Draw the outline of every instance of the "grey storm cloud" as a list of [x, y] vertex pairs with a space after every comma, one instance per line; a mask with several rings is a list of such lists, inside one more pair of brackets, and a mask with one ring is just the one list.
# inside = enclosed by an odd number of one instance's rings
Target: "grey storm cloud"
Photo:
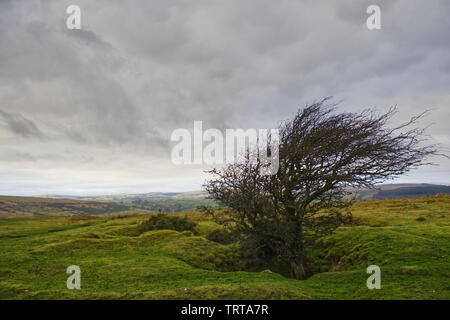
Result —
[[13, 133], [23, 137], [35, 137], [39, 138], [42, 137], [42, 134], [34, 122], [24, 117], [19, 113], [14, 114], [10, 113], [0, 110], [0, 118]]
[[[173, 168], [170, 159], [170, 133], [177, 128], [192, 128], [194, 120], [203, 120], [204, 128], [273, 127], [308, 102], [330, 95], [342, 102], [341, 109], [354, 111], [373, 106], [383, 110], [397, 104], [399, 112], [396, 121], [401, 122], [426, 109], [434, 110], [423, 125], [434, 122], [429, 132], [434, 141], [449, 148], [450, 96], [450, 43], [448, 39], [450, 2], [445, 0], [312, 1], [270, 0], [201, 0], [197, 1], [133, 0], [125, 2], [117, 0], [77, 1], [81, 9], [82, 30], [68, 30], [65, 25], [67, 7], [74, 3], [68, 0], [0, 1], [0, 158], [0, 173], [8, 171], [8, 183], [17, 186], [14, 176], [15, 169], [22, 176], [26, 171], [38, 181], [60, 187], [71, 172], [76, 172], [71, 183], [85, 186], [91, 180], [118, 190], [119, 185], [141, 184], [157, 190], [170, 189], [166, 183], [179, 183], [179, 188], [198, 189], [202, 182], [201, 168]], [[366, 28], [366, 9], [371, 3], [381, 6], [382, 30], [371, 31]], [[440, 169], [426, 169], [416, 180], [448, 179], [450, 163], [440, 159]], [[11, 159], [16, 159], [14, 166], [8, 165]], [[37, 142], [34, 136], [46, 137]]]

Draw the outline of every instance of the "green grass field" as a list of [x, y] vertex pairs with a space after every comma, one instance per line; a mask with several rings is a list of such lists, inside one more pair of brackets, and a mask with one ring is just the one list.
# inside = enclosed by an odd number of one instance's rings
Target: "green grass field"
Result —
[[[313, 267], [318, 273], [305, 281], [297, 281], [269, 271], [255, 272], [240, 271], [236, 245], [223, 245], [207, 240], [204, 236], [218, 226], [197, 212], [183, 213], [198, 223], [198, 235], [167, 230], [149, 231], [139, 235], [136, 230], [139, 223], [145, 219], [145, 215], [127, 216], [38, 217], [5, 219], [0, 220], [0, 299], [450, 299], [450, 196], [443, 196], [401, 199], [359, 201], [352, 207], [354, 225], [339, 228], [335, 234], [319, 240], [314, 250], [315, 260]], [[373, 264], [381, 267], [381, 290], [369, 290], [366, 286], [366, 267]], [[66, 267], [77, 264], [81, 269], [81, 290], [66, 289]]]

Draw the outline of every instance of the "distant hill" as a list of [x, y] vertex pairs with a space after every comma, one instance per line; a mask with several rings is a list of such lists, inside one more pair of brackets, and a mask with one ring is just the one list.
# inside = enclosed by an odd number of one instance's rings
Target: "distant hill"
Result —
[[46, 198], [70, 200], [83, 200], [116, 203], [126, 207], [131, 210], [142, 210], [167, 213], [169, 212], [190, 211], [194, 210], [203, 205], [208, 205], [213, 207], [217, 206], [213, 200], [207, 199], [207, 193], [203, 191], [192, 191], [188, 192], [154, 192], [138, 194], [121, 194], [111, 195], [89, 196], [52, 195], [39, 196], [42, 198]]
[[[190, 201], [207, 199], [208, 195], [205, 191], [192, 191], [188, 192], [153, 192], [138, 194], [120, 194], [112, 195], [90, 196], [51, 195], [38, 196], [44, 198], [81, 200], [104, 201], [112, 201], [126, 203], [134, 202], [137, 203], [147, 202], [160, 203], [168, 203], [173, 200], [183, 200]], [[441, 193], [446, 194], [450, 194], [450, 186], [446, 185], [432, 184], [384, 184], [378, 186], [377, 189], [363, 189], [351, 190], [357, 194], [357, 200], [381, 199], [386, 198], [417, 197], [427, 195], [435, 195]], [[205, 201], [197, 201], [201, 203]]]
[[384, 185], [380, 185], [377, 189], [371, 190], [366, 189], [360, 190], [356, 190], [357, 196], [357, 200], [384, 199], [400, 198], [411, 197], [418, 197], [428, 195], [446, 194], [450, 194], [450, 186], [445, 185], [429, 184], [386, 184]]
[[190, 191], [188, 192], [153, 192], [137, 194], [116, 194], [110, 195], [88, 196], [57, 195], [53, 194], [47, 195], [39, 195], [38, 197], [44, 198], [63, 199], [84, 200], [107, 201], [126, 201], [150, 199], [204, 199], [207, 197], [207, 193], [203, 191]]
[[200, 206], [205, 205], [216, 207], [216, 203], [210, 199], [206, 199], [206, 193], [201, 191], [194, 191], [190, 192], [173, 192], [167, 193], [155, 192], [140, 194], [129, 194], [90, 196], [52, 195], [47, 195], [36, 197], [22, 197], [0, 196], [0, 218], [43, 216], [77, 216], [94, 215], [117, 214], [131, 211], [137, 213], [160, 212], [166, 213], [170, 212], [191, 211], [196, 209]]
[[129, 207], [119, 203], [113, 202], [101, 202], [74, 200], [51, 199], [47, 198], [27, 197], [0, 196], [0, 218], [28, 217], [35, 216], [76, 216], [97, 215], [119, 213], [129, 210]]
[[[93, 196], [48, 195], [37, 197], [18, 197], [0, 196], [0, 218], [39, 216], [73, 216], [98, 215], [122, 213], [127, 211], [140, 212], [160, 212], [164, 213], [186, 211], [192, 211], [204, 205], [219, 207], [215, 201], [207, 198], [207, 194], [202, 191], [193, 191], [189, 192], [154, 192], [138, 194], [125, 194]], [[425, 195], [450, 194], [450, 186], [433, 184], [384, 184], [373, 190], [365, 189], [353, 190], [357, 200], [387, 199], [411, 197], [420, 197]]]

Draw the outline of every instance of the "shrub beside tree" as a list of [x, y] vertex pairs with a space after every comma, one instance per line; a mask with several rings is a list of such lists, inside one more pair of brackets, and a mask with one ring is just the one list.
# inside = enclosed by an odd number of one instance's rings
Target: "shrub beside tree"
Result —
[[147, 231], [156, 230], [165, 230], [163, 229], [171, 230], [180, 231], [178, 232], [185, 231], [190, 231], [194, 234], [198, 234], [195, 228], [197, 224], [195, 222], [191, 221], [186, 217], [170, 216], [166, 214], [158, 214], [152, 216], [147, 220], [141, 223], [138, 227], [138, 232], [143, 233]]

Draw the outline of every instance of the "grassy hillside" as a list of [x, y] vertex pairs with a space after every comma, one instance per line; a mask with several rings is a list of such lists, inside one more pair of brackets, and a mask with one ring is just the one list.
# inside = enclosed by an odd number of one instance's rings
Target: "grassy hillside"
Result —
[[[146, 216], [33, 217], [0, 220], [0, 299], [186, 299], [414, 299], [450, 299], [450, 196], [358, 201], [352, 208], [355, 220], [353, 225], [339, 228], [334, 235], [321, 239], [314, 249], [316, 274], [307, 280], [296, 281], [271, 271], [253, 272], [241, 271], [235, 245], [223, 245], [207, 240], [205, 235], [218, 226], [197, 212], [173, 214], [186, 215], [198, 223], [197, 234], [166, 230], [150, 231], [139, 234], [137, 227]], [[368, 290], [366, 286], [366, 266], [375, 264], [381, 267], [381, 290]], [[66, 267], [76, 264], [81, 268], [81, 290], [67, 290], [66, 285]]]

